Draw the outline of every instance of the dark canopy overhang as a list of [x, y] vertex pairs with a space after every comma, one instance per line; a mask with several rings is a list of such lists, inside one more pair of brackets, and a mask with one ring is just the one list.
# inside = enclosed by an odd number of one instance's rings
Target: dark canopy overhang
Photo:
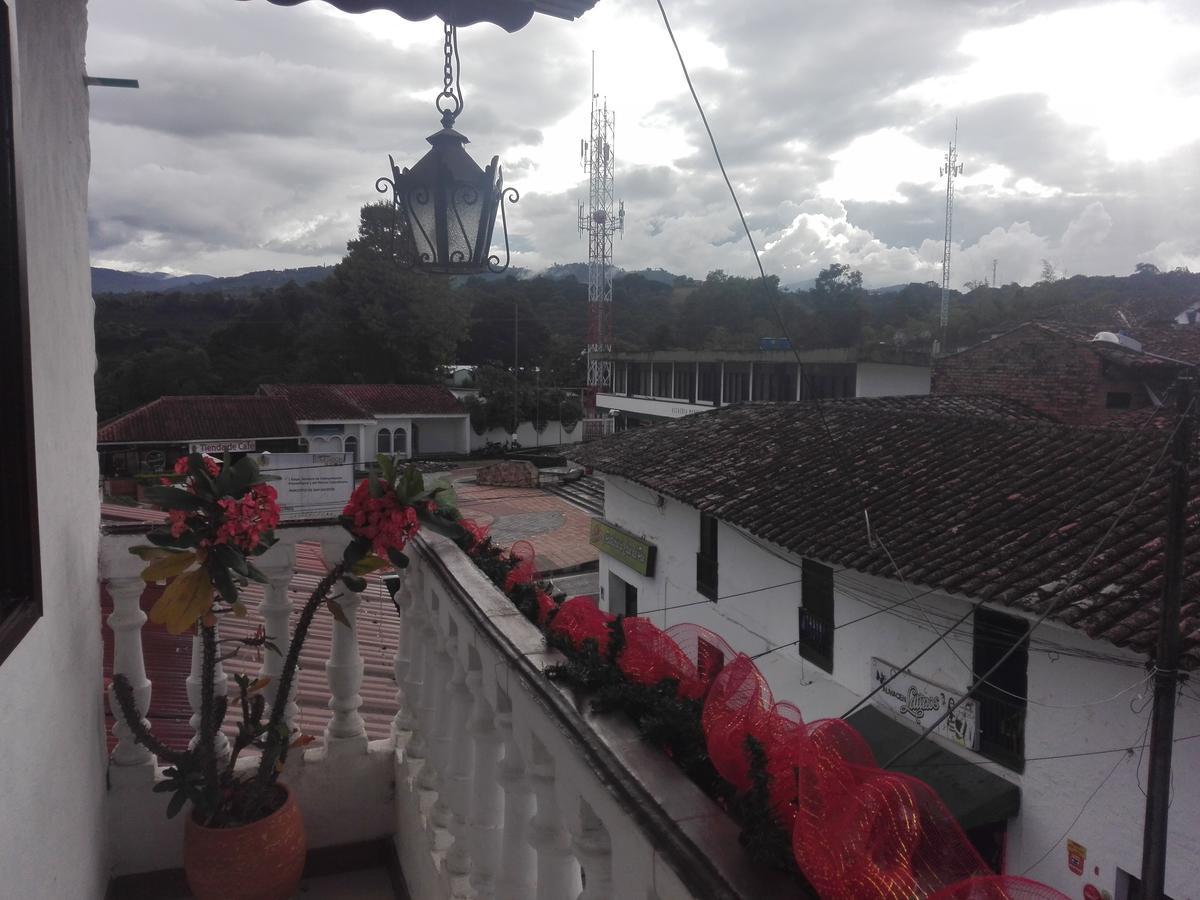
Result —
[[[359, 13], [377, 10], [390, 11], [410, 20], [417, 21], [437, 16], [452, 25], [467, 26], [483, 22], [493, 23], [512, 33], [527, 25], [534, 14], [539, 13], [572, 20], [593, 7], [597, 0], [324, 0], [337, 8], [350, 13]], [[307, 0], [267, 0], [275, 5], [295, 6]]]
[[[891, 770], [917, 777], [934, 789], [964, 830], [1005, 821], [1018, 813], [1020, 806], [1020, 790], [1016, 785], [929, 740], [908, 753]], [[914, 731], [873, 706], [865, 706], [847, 719], [863, 737], [881, 762], [904, 749], [916, 735]]]

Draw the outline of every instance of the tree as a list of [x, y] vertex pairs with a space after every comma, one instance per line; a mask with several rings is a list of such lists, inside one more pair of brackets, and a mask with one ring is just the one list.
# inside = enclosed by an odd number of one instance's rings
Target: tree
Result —
[[833, 263], [819, 273], [811, 293], [816, 298], [832, 300], [851, 299], [859, 297], [864, 291], [861, 271], [853, 270], [846, 264]]
[[1058, 280], [1054, 265], [1047, 259], [1042, 259], [1041, 276], [1038, 283], [1048, 284]]
[[1157, 275], [1161, 274], [1160, 269], [1152, 263], [1140, 262], [1135, 265], [1135, 270], [1134, 274], [1138, 276]]

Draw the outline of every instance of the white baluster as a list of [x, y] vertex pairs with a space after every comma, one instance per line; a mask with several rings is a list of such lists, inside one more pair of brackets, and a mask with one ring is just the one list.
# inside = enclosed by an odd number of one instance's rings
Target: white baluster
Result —
[[469, 900], [473, 895], [469, 887], [470, 861], [468, 847], [467, 818], [470, 811], [472, 774], [474, 761], [473, 743], [468, 734], [468, 723], [472, 709], [472, 695], [466, 683], [466, 674], [457, 655], [453, 664], [453, 676], [449, 688], [450, 714], [448, 766], [443, 781], [450, 811], [449, 830], [453, 840], [446, 857], [446, 871], [450, 880], [451, 896], [457, 900]]
[[398, 710], [392, 721], [392, 733], [400, 744], [400, 732], [411, 732], [415, 726], [415, 695], [408, 686], [414, 669], [414, 657], [418, 643], [414, 638], [421, 626], [419, 615], [419, 605], [415, 603], [411, 587], [408, 583], [411, 573], [407, 578], [402, 575], [404, 579], [394, 598], [400, 617], [400, 634], [393, 667], [395, 682], [397, 686], [396, 699]]
[[449, 826], [451, 817], [447, 789], [446, 773], [451, 740], [451, 682], [453, 670], [454, 637], [441, 640], [434, 655], [433, 697], [433, 726], [426, 759], [418, 780], [419, 786], [435, 798], [427, 820], [430, 848], [435, 851], [445, 850], [450, 842]]
[[[140, 576], [128, 577], [111, 577], [107, 579], [108, 590], [113, 600], [113, 611], [106, 621], [113, 634], [113, 673], [125, 675], [132, 687], [135, 704], [145, 726], [150, 725], [145, 718], [150, 704], [152, 686], [146, 674], [141, 635], [141, 629], [147, 618], [139, 602], [146, 585]], [[125, 722], [110, 686], [108, 702], [116, 720], [112, 731], [118, 742], [112, 753], [113, 775], [121, 778], [153, 780], [156, 757], [144, 746], [135, 742], [131, 731]]]
[[409, 752], [413, 759], [415, 789], [422, 793], [420, 800], [423, 815], [428, 815], [433, 799], [431, 793], [436, 790], [436, 772], [428, 757], [432, 754], [438, 704], [444, 685], [440, 672], [440, 637], [438, 629], [437, 610], [423, 605], [424, 626], [420, 634], [419, 653], [422, 665], [416, 709], [418, 728]]
[[[263, 691], [269, 707], [273, 708], [278, 699], [279, 680], [291, 641], [290, 618], [292, 607], [290, 586], [294, 571], [294, 545], [277, 546], [278, 550], [271, 551], [273, 559], [276, 552], [284, 557], [275, 565], [258, 564], [268, 579], [264, 600], [260, 607], [267, 639], [278, 648], [278, 653], [268, 648], [262, 649], [263, 661], [259, 676], [272, 679]], [[290, 729], [295, 725], [298, 709], [295, 699], [296, 686], [294, 681], [289, 697], [285, 698], [285, 721]]]
[[537, 856], [528, 836], [534, 807], [534, 799], [524, 760], [514, 734], [511, 704], [504, 695], [500, 694], [496, 722], [504, 744], [504, 756], [499, 766], [499, 783], [504, 793], [504, 827], [502, 841], [501, 870], [497, 885], [497, 894], [500, 900], [528, 900], [536, 891]]
[[496, 896], [496, 884], [500, 855], [501, 828], [504, 797], [501, 786], [501, 757], [502, 737], [497, 728], [492, 708], [485, 694], [480, 671], [473, 670], [468, 673], [467, 684], [474, 700], [469, 727], [474, 749], [473, 783], [468, 821], [468, 845], [471, 863], [470, 883], [480, 900], [490, 900]]
[[574, 851], [582, 866], [584, 886], [577, 900], [610, 900], [613, 896], [612, 850], [610, 837], [603, 825], [591, 810], [583, 803], [580, 820], [581, 829], [573, 841]]
[[[425, 631], [431, 630], [425, 610], [419, 595], [415, 595], [406, 618], [405, 631], [412, 635], [412, 647], [408, 670], [404, 683], [405, 707], [401, 714], [405, 717], [403, 722], [411, 733], [404, 745], [404, 769], [407, 780], [414, 784], [425, 759], [427, 746], [425, 724], [422, 718], [422, 698], [425, 690], [424, 679], [428, 660], [431, 655], [428, 651], [429, 641]], [[401, 735], [397, 732], [398, 742]]]
[[[358, 711], [362, 704], [360, 692], [365, 664], [360, 652], [356, 627], [358, 611], [362, 601], [362, 595], [342, 586], [339, 597], [334, 601], [340, 606], [350, 626], [334, 621], [331, 653], [325, 668], [331, 696], [328, 706], [334, 713], [325, 730], [325, 746], [330, 753], [366, 753], [368, 742], [363, 720]], [[339, 559], [343, 548], [339, 543], [322, 543], [322, 549], [326, 561]]]
[[[186, 679], [186, 692], [192, 712], [189, 722], [193, 735], [188, 747], [195, 747], [199, 740], [201, 721], [201, 700], [203, 661], [203, 640], [197, 632], [192, 639], [192, 653], [190, 673]], [[216, 663], [214, 669], [213, 697], [219, 700], [228, 696], [228, 680], [221, 661], [219, 626], [213, 625], [213, 638], [216, 643]], [[213, 752], [218, 760], [227, 760], [231, 752], [228, 739], [218, 728], [213, 745]]]
[[554, 761], [547, 755], [533, 763], [529, 770], [536, 801], [536, 812], [530, 823], [529, 841], [537, 852], [537, 900], [561, 900], [578, 896], [582, 887], [579, 866], [572, 852], [570, 836], [564, 826], [556, 795]]

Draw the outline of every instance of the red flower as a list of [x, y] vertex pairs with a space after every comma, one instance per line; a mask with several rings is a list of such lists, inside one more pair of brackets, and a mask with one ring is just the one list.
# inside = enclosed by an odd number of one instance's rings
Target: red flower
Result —
[[401, 551], [420, 528], [415, 509], [402, 503], [391, 486], [381, 483], [382, 493], [380, 497], [371, 496], [369, 481], [364, 480], [358, 484], [342, 514], [352, 520], [347, 527], [350, 532], [371, 542], [373, 554], [386, 559], [389, 550]]
[[222, 519], [216, 533], [216, 543], [230, 544], [249, 554], [260, 544], [263, 533], [269, 531], [279, 522], [280, 512], [275, 488], [265, 484], [256, 484], [239, 499], [225, 498], [218, 501], [218, 505], [222, 511]]
[[183, 510], [173, 509], [167, 512], [170, 523], [170, 533], [173, 538], [178, 538], [190, 527], [187, 523], [187, 512]]

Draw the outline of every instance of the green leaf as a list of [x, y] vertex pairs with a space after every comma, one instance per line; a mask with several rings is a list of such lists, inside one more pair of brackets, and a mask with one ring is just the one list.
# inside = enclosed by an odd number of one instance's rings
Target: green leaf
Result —
[[402, 500], [411, 505], [425, 490], [424, 477], [415, 465], [410, 465], [405, 468], [400, 480], [401, 483], [397, 490]]
[[336, 601], [331, 599], [326, 602], [335, 620], [350, 629], [351, 624], [340, 604]]
[[176, 509], [188, 511], [197, 511], [205, 506], [204, 500], [196, 495], [175, 487], [158, 485], [149, 487], [144, 492], [146, 500], [166, 510]]
[[348, 543], [343, 555], [343, 560], [346, 566], [351, 570], [364, 558], [369, 554], [370, 548], [369, 542], [364, 538], [356, 538]]
[[212, 585], [208, 570], [202, 568], [187, 572], [174, 579], [151, 609], [149, 615], [150, 621], [156, 624], [165, 624], [169, 633], [175, 635], [182, 634], [210, 609], [213, 601]]
[[206, 568], [212, 580], [213, 584], [224, 601], [229, 604], [235, 604], [238, 599], [238, 592], [233, 579], [228, 568], [217, 562], [211, 561]]
[[230, 544], [215, 544], [210, 547], [210, 552], [219, 564], [242, 575], [248, 575], [247, 563], [244, 556]]
[[140, 545], [129, 548], [129, 552], [134, 555], [138, 556], [145, 561], [150, 562], [160, 559], [166, 558], [180, 551], [159, 547], [144, 545]]
[[342, 581], [349, 590], [358, 593], [365, 591], [367, 587], [367, 582], [362, 577], [347, 573], [342, 577]]
[[163, 551], [169, 555], [152, 560], [141, 573], [142, 580], [148, 584], [167, 580], [181, 574], [191, 566], [196, 560], [196, 554], [189, 551]]
[[395, 567], [403, 569], [409, 565], [409, 558], [400, 550], [393, 548], [388, 548], [388, 558]]
[[183, 790], [179, 790], [171, 797], [166, 810], [166, 814], [169, 819], [172, 818], [180, 812], [186, 801], [186, 795]]
[[377, 473], [375, 469], [371, 469], [368, 473], [368, 481], [370, 496], [377, 499], [383, 497], [383, 490]]
[[377, 460], [383, 479], [389, 485], [395, 486], [396, 472], [395, 458], [389, 455], [379, 454]]
[[369, 555], [355, 562], [351, 569], [352, 574], [362, 576], [389, 566], [388, 561], [373, 555]]
[[259, 569], [247, 560], [245, 561], [246, 569], [245, 575], [251, 580], [264, 584], [269, 583], [268, 577]]

